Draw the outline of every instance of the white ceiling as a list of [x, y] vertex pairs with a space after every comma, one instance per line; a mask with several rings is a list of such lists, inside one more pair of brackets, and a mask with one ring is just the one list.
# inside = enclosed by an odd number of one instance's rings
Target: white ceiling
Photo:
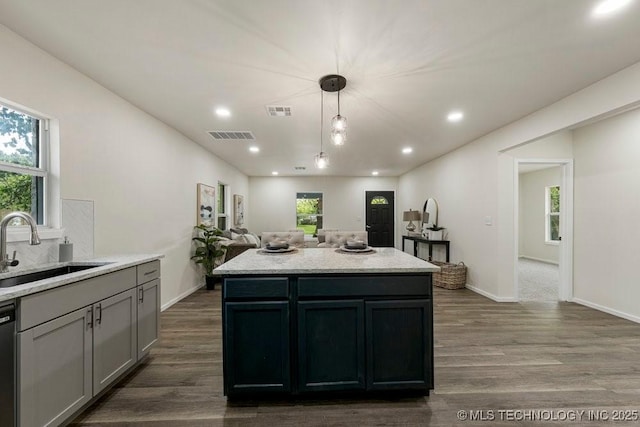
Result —
[[[365, 176], [375, 169], [383, 176], [397, 176], [564, 97], [640, 60], [640, 5], [636, 2], [603, 20], [590, 16], [596, 0], [353, 0], [331, 1], [309, 0], [179, 0], [0, 0], [0, 22], [30, 41], [189, 137], [250, 176], [266, 176], [276, 169], [282, 175], [328, 175]], [[320, 76], [338, 72], [349, 80], [341, 95], [341, 112], [349, 121], [348, 144], [341, 148], [323, 144], [331, 159], [330, 169], [319, 171], [313, 167], [313, 157], [320, 149]], [[249, 154], [247, 141], [218, 142], [206, 133], [213, 130], [252, 131], [261, 150], [259, 154]], [[265, 105], [290, 105], [293, 117], [277, 118], [267, 116]], [[336, 94], [325, 94], [325, 139], [330, 117], [336, 113]], [[465, 112], [465, 120], [456, 124], [448, 123], [445, 116], [454, 108]], [[230, 118], [220, 119], [213, 112], [217, 106], [226, 106], [233, 112]], [[403, 155], [399, 150], [406, 145], [414, 148], [412, 155]], [[306, 171], [295, 171], [294, 166], [307, 166]]]

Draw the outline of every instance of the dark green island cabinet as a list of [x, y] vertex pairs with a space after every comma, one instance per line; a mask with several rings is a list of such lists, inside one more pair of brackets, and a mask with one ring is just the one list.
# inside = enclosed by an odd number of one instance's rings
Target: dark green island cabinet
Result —
[[[317, 273], [306, 268], [293, 275], [295, 269], [280, 269], [281, 274], [267, 274], [267, 270], [254, 274], [224, 274], [223, 279], [223, 337], [224, 389], [226, 396], [236, 396], [275, 393], [302, 394], [312, 392], [411, 390], [428, 394], [433, 387], [433, 331], [431, 271], [389, 272], [352, 272], [348, 270]], [[307, 249], [307, 251], [326, 251], [326, 249]]]

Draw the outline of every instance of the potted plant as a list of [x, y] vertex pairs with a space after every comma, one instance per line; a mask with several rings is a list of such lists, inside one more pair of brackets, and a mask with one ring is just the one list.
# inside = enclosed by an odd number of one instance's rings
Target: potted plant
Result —
[[222, 231], [218, 228], [202, 224], [194, 227], [197, 232], [197, 236], [193, 237], [192, 240], [195, 244], [195, 249], [194, 253], [191, 257], [195, 263], [203, 266], [205, 274], [205, 280], [207, 289], [214, 289], [215, 279], [213, 275], [213, 271], [221, 257], [225, 254], [227, 248], [219, 243], [225, 238], [222, 237]]

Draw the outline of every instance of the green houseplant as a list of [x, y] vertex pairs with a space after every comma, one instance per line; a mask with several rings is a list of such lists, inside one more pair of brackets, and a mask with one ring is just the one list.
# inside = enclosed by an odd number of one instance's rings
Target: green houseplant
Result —
[[225, 238], [222, 237], [222, 231], [218, 228], [202, 224], [194, 227], [197, 235], [191, 239], [195, 245], [194, 254], [190, 257], [197, 264], [201, 264], [204, 270], [207, 289], [214, 289], [215, 278], [213, 276], [213, 271], [221, 257], [225, 254], [227, 248], [219, 243]]

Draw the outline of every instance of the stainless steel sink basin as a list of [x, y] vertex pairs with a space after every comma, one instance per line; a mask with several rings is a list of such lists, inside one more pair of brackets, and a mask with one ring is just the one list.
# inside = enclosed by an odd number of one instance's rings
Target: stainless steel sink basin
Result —
[[106, 265], [106, 263], [101, 263], [99, 264], [83, 264], [62, 266], [35, 272], [22, 274], [12, 277], [0, 279], [0, 288], [5, 288], [19, 285], [45, 279], [64, 275], [98, 267]]

